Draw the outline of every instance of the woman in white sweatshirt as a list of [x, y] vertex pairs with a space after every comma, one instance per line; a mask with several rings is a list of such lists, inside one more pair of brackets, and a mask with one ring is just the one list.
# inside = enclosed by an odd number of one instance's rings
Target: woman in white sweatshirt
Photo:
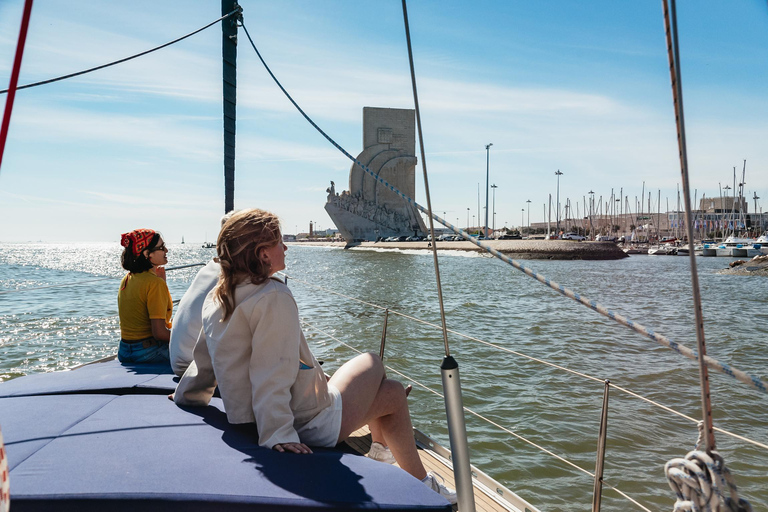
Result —
[[373, 354], [363, 354], [342, 365], [328, 381], [308, 346], [300, 326], [297, 307], [289, 288], [271, 275], [285, 268], [285, 246], [282, 241], [278, 218], [271, 213], [256, 209], [238, 211], [222, 228], [216, 245], [221, 271], [219, 282], [206, 299], [203, 308], [203, 327], [206, 341], [196, 344], [193, 361], [180, 382], [174, 398], [179, 405], [208, 404], [217, 382], [229, 422], [234, 424], [256, 422], [260, 445], [282, 452], [312, 453], [309, 446], [333, 447], [365, 424], [380, 431], [400, 467], [452, 502], [456, 502], [455, 492], [444, 487], [431, 472], [427, 473], [417, 454], [405, 392], [401, 383], [387, 378], [380, 358]]

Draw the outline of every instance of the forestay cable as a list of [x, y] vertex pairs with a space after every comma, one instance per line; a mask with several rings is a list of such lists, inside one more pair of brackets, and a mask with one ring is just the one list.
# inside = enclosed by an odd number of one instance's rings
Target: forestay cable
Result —
[[[693, 360], [698, 360], [698, 353], [651, 330], [597, 303], [556, 283], [489, 246], [485, 245], [475, 238], [436, 214], [431, 214], [432, 218], [473, 244], [516, 269], [535, 279], [561, 294], [623, 325], [644, 336]], [[307, 121], [327, 140], [343, 154], [377, 181], [423, 213], [429, 215], [428, 210], [387, 182], [350, 154], [321, 129], [300, 107], [282, 85], [268, 66], [255, 45], [244, 23], [243, 28], [254, 50], [268, 73], [287, 98]], [[768, 394], [768, 385], [758, 377], [751, 375], [705, 355], [704, 362], [707, 367], [729, 376], [759, 391]]]

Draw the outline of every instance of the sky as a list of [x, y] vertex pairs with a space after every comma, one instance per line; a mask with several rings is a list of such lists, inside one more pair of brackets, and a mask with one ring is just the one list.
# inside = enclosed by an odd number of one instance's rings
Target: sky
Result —
[[[463, 227], [484, 216], [486, 172], [497, 187], [489, 200], [497, 228], [544, 221], [549, 199], [558, 195], [582, 216], [590, 190], [605, 203], [621, 194], [633, 213], [641, 196], [645, 212], [650, 191], [653, 211], [676, 208], [681, 179], [661, 1], [506, 1], [412, 0], [408, 7], [431, 200], [436, 213]], [[169, 243], [215, 241], [224, 207], [220, 28], [216, 25], [182, 42], [131, 62], [68, 80], [17, 92], [0, 178], [0, 241], [119, 241], [120, 233], [143, 226], [161, 231]], [[312, 119], [352, 155], [362, 152], [362, 107], [414, 108], [401, 3], [394, 0], [242, 1], [245, 26], [273, 72]], [[678, 4], [684, 112], [692, 196], [719, 196], [722, 188], [742, 181], [743, 162], [749, 210], [768, 210], [768, 6], [764, 0], [701, 1]], [[323, 208], [331, 179], [339, 192], [347, 187], [350, 162], [309, 125], [271, 81], [241, 29], [239, 34], [235, 208], [260, 207], [281, 216], [284, 233], [306, 232], [311, 221], [323, 230], [334, 226]], [[112, 2], [35, 0], [19, 85], [86, 69], [143, 51], [200, 28], [220, 16], [220, 2], [187, 0]], [[8, 86], [24, 1], [2, 0], [0, 4], [0, 89]], [[421, 157], [416, 172], [416, 202], [426, 206]]]

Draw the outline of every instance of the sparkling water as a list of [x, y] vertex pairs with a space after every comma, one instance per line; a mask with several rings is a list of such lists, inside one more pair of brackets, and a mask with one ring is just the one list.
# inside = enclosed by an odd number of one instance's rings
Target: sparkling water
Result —
[[[557, 293], [507, 265], [478, 253], [446, 252], [439, 257], [448, 329], [471, 337], [448, 333], [449, 349], [460, 365], [465, 407], [505, 428], [507, 432], [468, 412], [466, 417], [472, 463], [544, 511], [587, 509], [591, 506], [592, 477], [519, 438], [544, 448], [593, 473], [604, 379], [698, 420], [702, 416], [697, 364]], [[287, 255], [288, 284], [295, 295], [309, 343], [329, 374], [359, 351], [379, 351], [385, 308], [390, 308], [385, 356], [391, 377], [415, 384], [410, 399], [414, 425], [448, 447], [439, 365], [446, 351], [441, 330], [395, 313], [439, 325], [440, 319], [432, 257], [428, 251], [361, 250], [290, 245]], [[116, 353], [119, 336], [116, 296], [122, 271], [118, 244], [5, 244], [0, 244], [0, 380], [27, 374], [65, 369]], [[523, 263], [551, 279], [679, 343], [696, 348], [688, 257], [637, 256], [617, 261], [529, 261]], [[698, 435], [695, 423], [612, 388], [609, 408], [603, 510], [640, 510], [608, 487], [623, 490], [651, 510], [670, 510], [675, 499], [663, 476], [663, 463], [692, 449]], [[768, 283], [764, 278], [718, 275], [730, 259], [698, 258], [708, 355], [766, 380]], [[710, 372], [715, 426], [768, 445], [768, 397], [724, 375]], [[767, 450], [716, 431], [717, 444], [745, 498], [758, 510], [768, 509]], [[170, 245], [169, 267], [208, 261], [215, 253], [196, 244]], [[181, 298], [198, 267], [167, 272], [173, 299]], [[570, 373], [529, 358], [539, 359], [582, 374]]]

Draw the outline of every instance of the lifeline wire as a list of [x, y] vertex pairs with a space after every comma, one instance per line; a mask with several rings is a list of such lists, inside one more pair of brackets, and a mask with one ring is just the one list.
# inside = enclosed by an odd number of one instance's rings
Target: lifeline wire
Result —
[[[662, 345], [675, 351], [684, 356], [694, 360], [698, 360], [698, 353], [694, 350], [688, 348], [648, 329], [644, 326], [606, 308], [597, 302], [586, 298], [550, 280], [544, 276], [524, 266], [493, 248], [483, 244], [463, 230], [433, 213], [431, 217], [478, 247], [554, 290]], [[242, 26], [254, 50], [268, 73], [288, 99], [305, 119], [327, 140], [343, 154], [376, 180], [387, 188], [423, 213], [429, 215], [428, 210], [371, 171], [368, 167], [359, 161], [338, 144], [317, 125], [300, 107], [276, 78], [256, 47], [244, 23]], [[708, 356], [704, 355], [704, 363], [710, 368], [725, 374], [759, 391], [768, 394], [768, 385], [759, 378], [732, 367]]]
[[[498, 423], [484, 416], [465, 406], [462, 408], [469, 413], [501, 430], [547, 454], [559, 460], [569, 466], [593, 478], [595, 474], [585, 469], [563, 457], [533, 442]], [[441, 398], [445, 398], [442, 394], [432, 389], [426, 385], [399, 371], [391, 367], [384, 365], [387, 369], [397, 374], [427, 391]], [[336, 341], [342, 345], [358, 353], [362, 353], [361, 351], [329, 333], [310, 323], [305, 320], [301, 320], [303, 324], [323, 334]], [[628, 495], [605, 480], [603, 480], [605, 485], [636, 505], [647, 512], [652, 512], [633, 498]]]
[[[531, 356], [515, 350], [450, 329], [448, 329], [448, 333], [482, 344], [500, 351], [506, 352], [577, 376], [603, 384], [605, 379], [586, 374], [548, 361]], [[357, 302], [375, 308], [387, 311], [391, 314], [438, 329], [442, 329], [440, 325], [403, 313], [394, 309], [388, 308], [372, 303], [325, 288], [281, 272], [285, 277], [309, 287], [340, 296], [352, 301]], [[611, 382], [610, 387], [668, 412], [696, 424], [700, 421], [660, 403]], [[759, 447], [768, 450], [768, 445], [715, 426], [715, 430], [729, 436]]]
[[[98, 281], [114, 279], [121, 279], [121, 277], [110, 277], [105, 277], [60, 284], [43, 286], [32, 288], [26, 288], [0, 291], [0, 295], [6, 294], [32, 291], [51, 288], [73, 286], [80, 285], [80, 284]], [[198, 266], [203, 266], [207, 263], [192, 263], [194, 264], [189, 264], [171, 267], [166, 267], [165, 270], [168, 271], [181, 269]]]
[[[32, 83], [17, 87], [16, 90], [19, 90], [47, 84], [82, 75], [118, 64], [129, 61], [138, 57], [146, 55], [174, 44], [192, 36], [229, 17], [242, 12], [242, 8], [239, 8], [196, 30], [178, 38], [161, 45], [137, 54], [118, 60], [105, 64], [77, 72], [38, 82]], [[6, 93], [10, 90], [0, 90], [0, 94]]]

